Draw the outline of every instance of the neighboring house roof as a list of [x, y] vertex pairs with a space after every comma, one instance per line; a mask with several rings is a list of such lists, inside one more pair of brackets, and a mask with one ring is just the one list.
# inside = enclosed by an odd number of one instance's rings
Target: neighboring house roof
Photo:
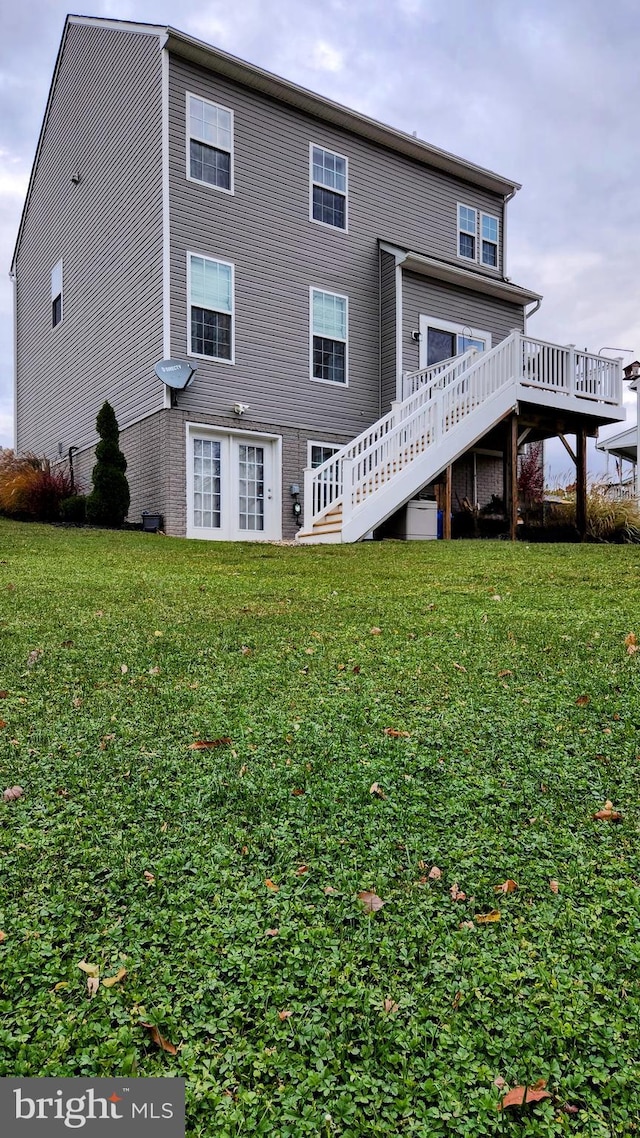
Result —
[[599, 450], [612, 454], [617, 457], [625, 459], [633, 462], [637, 461], [637, 449], [638, 435], [636, 424], [620, 433], [598, 441], [596, 445]]
[[[521, 188], [521, 184], [468, 161], [326, 98], [171, 27], [95, 17], [68, 15], [57, 57], [11, 265], [12, 273], [18, 252], [25, 218], [29, 204], [33, 182], [55, 89], [57, 77], [69, 27], [73, 24], [102, 27], [161, 37], [164, 45], [175, 54], [306, 113], [337, 126], [428, 166], [506, 197], [512, 195]], [[537, 294], [530, 294], [530, 299], [537, 299]]]

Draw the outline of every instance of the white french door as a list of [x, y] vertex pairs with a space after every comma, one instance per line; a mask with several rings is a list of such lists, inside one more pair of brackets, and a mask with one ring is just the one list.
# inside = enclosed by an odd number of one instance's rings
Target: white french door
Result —
[[187, 432], [187, 491], [188, 513], [187, 536], [213, 540], [278, 540], [281, 536], [279, 452], [278, 439], [260, 435], [224, 433], [193, 426]]
[[419, 367], [425, 368], [462, 353], [473, 347], [483, 351], [491, 348], [491, 334], [485, 331], [423, 315], [419, 317], [420, 342]]

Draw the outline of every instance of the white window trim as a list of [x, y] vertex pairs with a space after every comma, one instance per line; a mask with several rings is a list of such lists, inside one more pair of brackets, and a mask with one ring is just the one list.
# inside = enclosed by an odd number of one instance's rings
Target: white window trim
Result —
[[[282, 435], [259, 432], [238, 430], [228, 431], [223, 426], [187, 421], [185, 425], [186, 429], [186, 470], [187, 514], [186, 537], [205, 540], [248, 540], [257, 542], [282, 540]], [[204, 530], [200, 527], [195, 527], [193, 519], [193, 442], [196, 437], [228, 441], [238, 438], [251, 442], [252, 440], [273, 444], [273, 459], [274, 463], [273, 476], [273, 536], [259, 536], [244, 539], [226, 537], [227, 530]], [[223, 500], [225, 510], [229, 508], [230, 503], [223, 488]], [[253, 534], [261, 531], [247, 531]]]
[[326, 449], [331, 449], [335, 453], [342, 449], [343, 444], [331, 443], [314, 439], [307, 440], [307, 468], [312, 470], [312, 447], [320, 447]]
[[[51, 330], [54, 331], [64, 323], [64, 281], [63, 258], [61, 258], [52, 266], [50, 275], [51, 285], [51, 297], [50, 308]], [[53, 321], [53, 301], [60, 295], [60, 319], [54, 326]], [[59, 266], [60, 270], [60, 291], [54, 294], [53, 289], [53, 274]]]
[[[310, 286], [309, 291], [309, 374], [312, 382], [327, 385], [334, 389], [347, 389], [349, 385], [349, 346], [348, 342], [349, 332], [349, 300], [347, 296], [321, 286]], [[317, 378], [313, 374], [313, 340], [314, 336], [313, 323], [313, 292], [319, 292], [336, 297], [345, 301], [346, 337], [344, 341], [337, 340], [345, 343], [345, 383]]]
[[[235, 162], [234, 157], [235, 132], [234, 113], [232, 109], [194, 92], [186, 90], [185, 113], [185, 138], [186, 160], [186, 179], [194, 184], [206, 187], [210, 190], [234, 196], [234, 184]], [[189, 103], [190, 96], [229, 113], [231, 117], [231, 147], [229, 151], [230, 157], [230, 188], [217, 186], [209, 182], [195, 178], [190, 173], [190, 142], [191, 138], [200, 143], [211, 146], [210, 142], [191, 134]]]
[[485, 341], [485, 351], [489, 351], [492, 346], [492, 335], [488, 331], [470, 327], [469, 325], [442, 320], [434, 316], [420, 314], [419, 321], [420, 340], [419, 345], [419, 369], [427, 368], [428, 329], [432, 328], [460, 335], [465, 335], [469, 338]]
[[[349, 186], [349, 161], [347, 157], [322, 144], [315, 142], [309, 142], [309, 219], [312, 223], [335, 233], [349, 233], [349, 210], [348, 206]], [[315, 184], [330, 191], [331, 187], [324, 186], [321, 182], [315, 183], [313, 175], [313, 147], [323, 150], [345, 161], [345, 178], [346, 186], [344, 194], [345, 204], [345, 228], [334, 226], [313, 217], [313, 189]], [[340, 194], [341, 191], [331, 191]]]
[[[500, 218], [496, 215], [481, 211], [479, 215], [478, 252], [479, 263], [484, 268], [496, 271], [500, 265]], [[497, 228], [496, 242], [488, 242], [496, 245], [496, 266], [485, 264], [482, 258], [483, 231], [482, 222], [485, 217], [495, 221]]]
[[[476, 206], [472, 206], [465, 202], [456, 202], [456, 255], [458, 259], [465, 263], [477, 264], [488, 271], [497, 272], [500, 268], [500, 217], [496, 214], [480, 209]], [[467, 257], [460, 253], [460, 234], [469, 232], [460, 228], [460, 210], [461, 206], [474, 211], [476, 219], [475, 226], [475, 257]], [[485, 216], [497, 222], [496, 266], [486, 265], [482, 260], [482, 220]]]
[[[206, 360], [213, 363], [221, 363], [228, 366], [235, 364], [235, 266], [233, 262], [194, 250], [187, 250], [187, 355], [191, 357]], [[228, 266], [231, 270], [231, 295], [232, 301], [231, 322], [231, 358], [216, 357], [192, 351], [191, 336], [191, 257], [199, 257], [212, 262]], [[215, 309], [209, 309], [209, 311], [223, 311]]]

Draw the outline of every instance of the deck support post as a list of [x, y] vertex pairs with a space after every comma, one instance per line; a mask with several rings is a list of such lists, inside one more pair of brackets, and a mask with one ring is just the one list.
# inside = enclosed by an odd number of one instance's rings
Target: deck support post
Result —
[[517, 540], [518, 504], [518, 467], [517, 463], [518, 451], [518, 415], [515, 411], [507, 421], [506, 460], [506, 511], [509, 528], [509, 536], [512, 541]]
[[580, 428], [576, 435], [576, 526], [581, 540], [585, 539], [587, 531], [587, 438], [585, 428]]
[[443, 522], [443, 540], [451, 540], [452, 482], [452, 466], [450, 465], [444, 470], [442, 500]]

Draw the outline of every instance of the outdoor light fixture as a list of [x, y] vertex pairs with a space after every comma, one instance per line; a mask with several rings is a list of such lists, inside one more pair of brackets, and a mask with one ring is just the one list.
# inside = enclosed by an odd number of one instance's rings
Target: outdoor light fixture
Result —
[[293, 502], [292, 511], [296, 522], [300, 523], [302, 508], [300, 501], [299, 503], [300, 486], [297, 484], [291, 484], [290, 489], [290, 493], [294, 500]]
[[421, 334], [419, 330], [412, 330], [411, 335], [412, 339], [417, 342], [420, 342], [421, 338]]
[[233, 407], [233, 410], [236, 415], [241, 416], [248, 410], [250, 405], [240, 402], [236, 402]]

